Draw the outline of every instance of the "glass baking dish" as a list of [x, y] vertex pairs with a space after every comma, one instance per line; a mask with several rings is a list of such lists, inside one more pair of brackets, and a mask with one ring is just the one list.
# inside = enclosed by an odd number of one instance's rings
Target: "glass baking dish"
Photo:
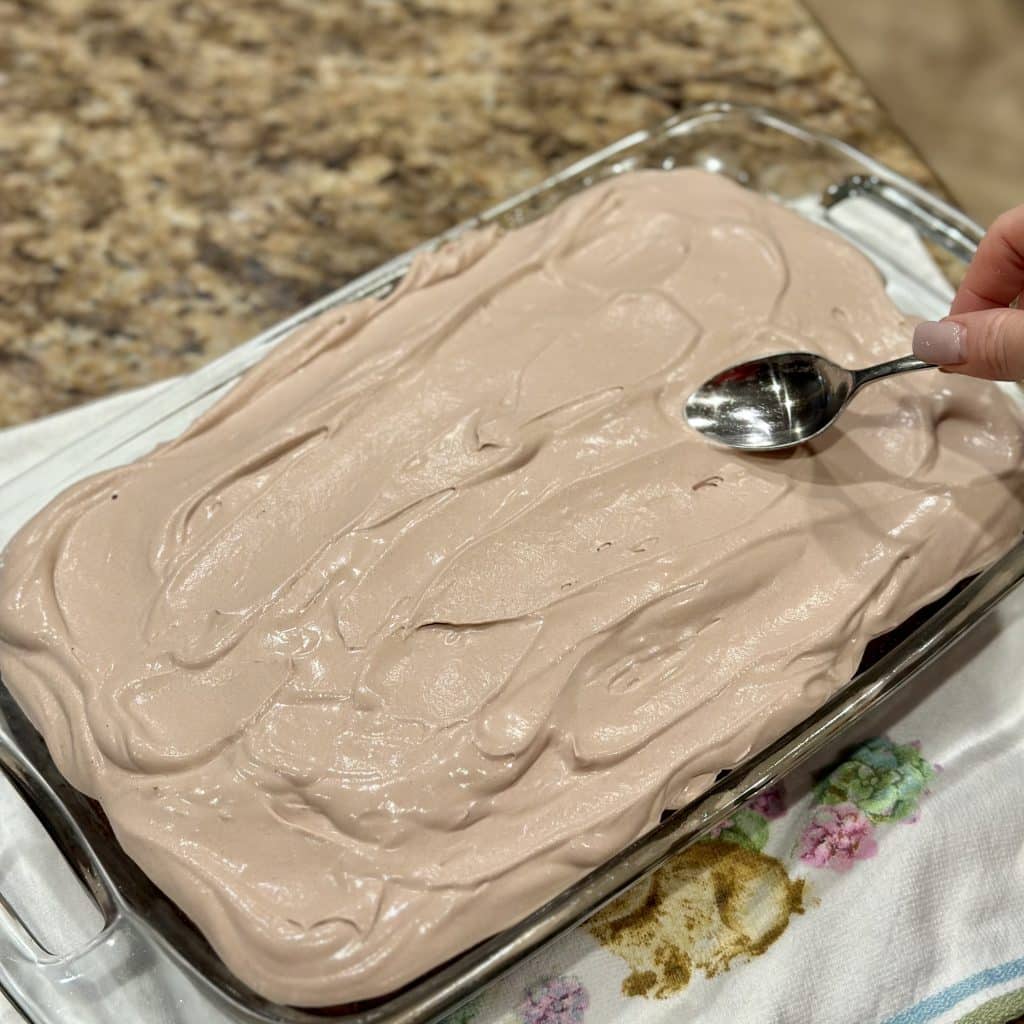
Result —
[[[410, 1024], [438, 1019], [677, 853], [882, 702], [974, 624], [1024, 578], [1023, 541], [997, 563], [871, 646], [855, 679], [804, 723], [727, 773], [696, 803], [665, 815], [659, 825], [531, 915], [390, 996], [356, 1005], [308, 1011], [266, 1002], [234, 978], [193, 926], [120, 850], [99, 807], [69, 786], [56, 772], [44, 745], [5, 689], [0, 686], [0, 763], [99, 906], [104, 926], [85, 946], [59, 956], [47, 952], [0, 894], [0, 985], [27, 1018], [34, 1021], [139, 1019], [248, 1021], [281, 1024], [340, 1022]], [[32, 466], [0, 488], [0, 545], [35, 510], [71, 481], [136, 457], [179, 432], [294, 327], [332, 306], [388, 291], [399, 281], [416, 253], [483, 224], [516, 227], [549, 211], [556, 203], [606, 177], [630, 170], [694, 165], [726, 175], [844, 234], [877, 264], [895, 301], [908, 313], [936, 318], [949, 306], [950, 285], [970, 259], [983, 232], [964, 215], [851, 147], [762, 110], [725, 104], [709, 104], [616, 142], [470, 221], [367, 274], [190, 376], [164, 384], [129, 403], [94, 430]], [[899, 219], [919, 255], [923, 242], [947, 276], [922, 274], [919, 265], [876, 243], [879, 236], [846, 214], [858, 205]], [[129, 1009], [119, 1002], [137, 989], [142, 1003]], [[140, 989], [138, 977], [159, 977]]]

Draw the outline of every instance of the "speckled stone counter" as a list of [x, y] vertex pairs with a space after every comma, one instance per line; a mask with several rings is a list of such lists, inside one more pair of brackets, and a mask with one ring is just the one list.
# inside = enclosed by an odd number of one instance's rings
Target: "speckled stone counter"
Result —
[[205, 0], [0, 0], [0, 338], [0, 425], [17, 423], [84, 400], [196, 367], [353, 276], [539, 178], [563, 163], [692, 104], [720, 98], [768, 105], [845, 138], [928, 184], [930, 176], [797, 0], [562, 0], [357, 0], [337, 5], [310, 0]]

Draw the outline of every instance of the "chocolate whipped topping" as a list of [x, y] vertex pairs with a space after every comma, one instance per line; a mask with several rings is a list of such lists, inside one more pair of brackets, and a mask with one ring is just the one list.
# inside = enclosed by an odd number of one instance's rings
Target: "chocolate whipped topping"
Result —
[[778, 350], [810, 349], [855, 367], [909, 352], [911, 324], [893, 307], [873, 266], [841, 239], [719, 177], [682, 171], [631, 174], [592, 188], [540, 221], [503, 236], [488, 230], [419, 260], [394, 295], [329, 312], [291, 337], [180, 438], [133, 464], [74, 485], [25, 527], [6, 551], [0, 584], [0, 669], [67, 778], [101, 802], [125, 850], [187, 912], [238, 976], [270, 1000], [318, 1006], [385, 994], [527, 913], [617, 851], [730, 767], [807, 715], [853, 675], [866, 643], [1008, 549], [1024, 523], [1021, 424], [1009, 400], [990, 384], [934, 373], [894, 378], [861, 394], [833, 432], [788, 456], [744, 455], [710, 446], [685, 426], [680, 409], [694, 386], [727, 364]]

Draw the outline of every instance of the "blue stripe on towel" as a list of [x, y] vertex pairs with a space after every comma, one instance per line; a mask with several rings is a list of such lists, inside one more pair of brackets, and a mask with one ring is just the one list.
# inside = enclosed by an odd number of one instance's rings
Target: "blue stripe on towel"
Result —
[[933, 995], [887, 1019], [883, 1024], [922, 1024], [953, 1008], [959, 1002], [989, 987], [1001, 984], [1024, 975], [1024, 957], [979, 972]]

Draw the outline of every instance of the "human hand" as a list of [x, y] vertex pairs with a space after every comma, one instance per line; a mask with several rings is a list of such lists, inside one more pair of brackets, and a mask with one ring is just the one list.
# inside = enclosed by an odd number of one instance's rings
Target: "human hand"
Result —
[[992, 380], [1024, 380], [1024, 309], [1012, 308], [1011, 304], [1018, 305], [1024, 286], [1024, 204], [1003, 214], [995, 220], [983, 239], [955, 297], [949, 315], [941, 321], [920, 323], [914, 331], [913, 350], [917, 358], [939, 365], [946, 371]]

